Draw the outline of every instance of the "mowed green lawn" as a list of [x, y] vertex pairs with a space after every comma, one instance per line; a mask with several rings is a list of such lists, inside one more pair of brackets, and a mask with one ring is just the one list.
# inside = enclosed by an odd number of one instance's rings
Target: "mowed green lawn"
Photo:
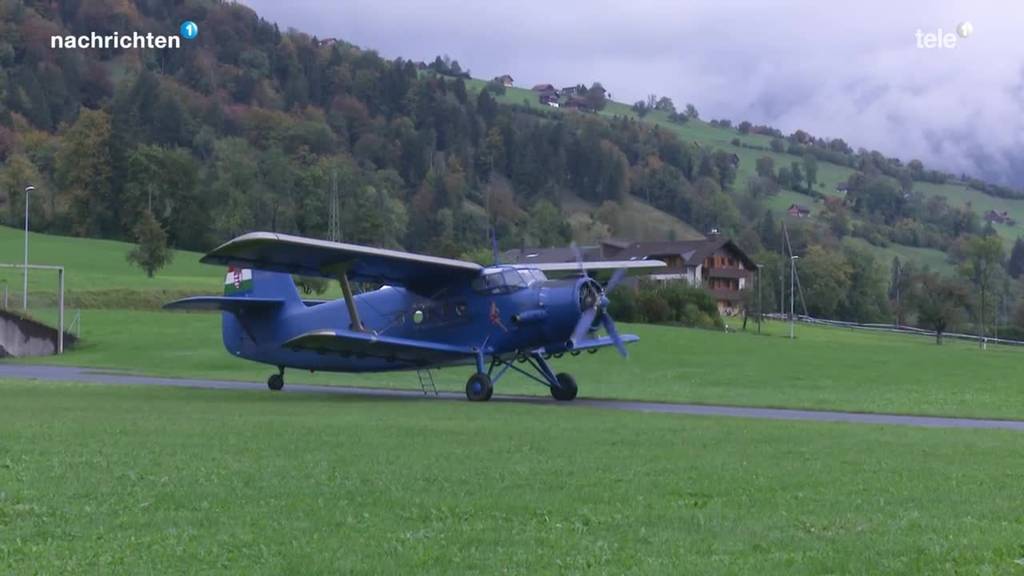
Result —
[[[172, 262], [152, 278], [148, 278], [142, 270], [129, 264], [125, 257], [134, 245], [115, 241], [68, 237], [30, 233], [30, 263], [63, 266], [66, 272], [65, 289], [70, 305], [110, 307], [128, 303], [136, 306], [153, 304], [163, 296], [219, 290], [223, 281], [223, 268], [199, 264], [200, 253], [176, 251]], [[0, 225], [0, 263], [20, 264], [24, 261], [24, 233], [20, 230]], [[52, 302], [57, 290], [57, 273], [32, 270], [29, 276], [29, 302], [41, 300]], [[6, 283], [11, 293], [18, 293], [14, 300], [19, 300], [22, 289], [22, 269], [0, 269], [0, 283]]]
[[[971, 343], [952, 341], [937, 347], [931, 338], [797, 325], [797, 340], [789, 341], [787, 323], [765, 323], [765, 335], [757, 336], [752, 321], [746, 333], [727, 333], [672, 327], [625, 325], [620, 329], [638, 334], [642, 341], [630, 347], [630, 359], [623, 360], [612, 350], [552, 360], [555, 369], [576, 375], [582, 396], [739, 405], [789, 407], [984, 417], [1024, 418], [1024, 387], [1020, 378], [1024, 349], [994, 346], [983, 352]], [[224, 350], [220, 338], [220, 318], [218, 314], [96, 310], [84, 310], [81, 315], [84, 342], [64, 356], [17, 360], [21, 362], [69, 364], [161, 375], [264, 381], [275, 368], [230, 357]], [[363, 375], [318, 373], [314, 375], [291, 369], [286, 375], [287, 382], [404, 388], [419, 388], [415, 373], [408, 372]], [[512, 372], [496, 386], [499, 393], [548, 395], [546, 389]], [[466, 366], [433, 372], [441, 389], [461, 391], [473, 368]], [[729, 320], [732, 329], [739, 328], [739, 319]]]
[[626, 413], [559, 406], [492, 404], [3, 381], [0, 390], [0, 573], [477, 574], [607, 573], [614, 574], [1010, 574], [1022, 571], [1024, 520], [1019, 509], [1024, 462], [1017, 433], [746, 420]]

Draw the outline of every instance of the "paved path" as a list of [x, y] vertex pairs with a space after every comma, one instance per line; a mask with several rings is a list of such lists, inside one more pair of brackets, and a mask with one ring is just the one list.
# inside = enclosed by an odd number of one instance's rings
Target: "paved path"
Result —
[[[590, 399], [579, 399], [570, 403], [559, 403], [545, 397], [495, 395], [491, 401], [542, 404], [561, 407], [586, 407], [641, 412], [651, 412], [780, 420], [793, 420], [915, 426], [925, 427], [1024, 430], [1024, 421], [899, 415], [812, 410], [746, 407]], [[239, 390], [257, 390], [269, 393], [264, 383], [143, 376], [120, 372], [64, 366], [0, 364], [0, 379], [12, 378], [128, 385], [151, 385], [193, 388]], [[283, 389], [287, 392], [424, 399], [421, 391], [388, 389], [289, 384]], [[441, 399], [465, 401], [462, 393], [440, 392]]]

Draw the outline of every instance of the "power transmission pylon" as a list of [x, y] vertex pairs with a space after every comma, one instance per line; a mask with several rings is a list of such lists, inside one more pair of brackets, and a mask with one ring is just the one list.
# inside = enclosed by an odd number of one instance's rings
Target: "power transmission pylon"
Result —
[[331, 190], [329, 196], [329, 210], [328, 239], [335, 242], [341, 241], [340, 212], [336, 170], [332, 170], [331, 179]]

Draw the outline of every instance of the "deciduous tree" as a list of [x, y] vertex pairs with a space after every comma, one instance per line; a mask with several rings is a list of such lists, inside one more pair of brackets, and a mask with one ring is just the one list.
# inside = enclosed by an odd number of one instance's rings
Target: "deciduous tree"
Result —
[[137, 244], [127, 255], [128, 262], [144, 270], [149, 278], [154, 277], [155, 273], [173, 260], [173, 251], [168, 247], [166, 233], [151, 211], [147, 209], [143, 212], [141, 217], [134, 229], [135, 237]]
[[917, 281], [919, 288], [914, 294], [914, 302], [918, 315], [918, 321], [921, 325], [935, 331], [936, 344], [941, 345], [946, 331], [954, 328], [962, 317], [964, 308], [968, 300], [967, 292], [963, 285], [953, 280], [931, 272], [925, 272], [918, 276]]
[[[990, 304], [986, 299], [1003, 270], [1004, 253], [1001, 239], [997, 236], [977, 236], [970, 239], [965, 246], [964, 259], [959, 268], [960, 274], [974, 286], [976, 293], [976, 310], [975, 314], [978, 326], [978, 334], [980, 338], [985, 335], [986, 327], [985, 323], [986, 307]], [[983, 344], [979, 338], [979, 347]]]

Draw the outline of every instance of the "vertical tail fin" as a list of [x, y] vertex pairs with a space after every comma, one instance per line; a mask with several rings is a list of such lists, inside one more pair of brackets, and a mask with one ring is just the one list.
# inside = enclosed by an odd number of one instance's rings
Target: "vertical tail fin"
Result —
[[284, 299], [288, 303], [300, 303], [301, 299], [293, 280], [290, 274], [243, 268], [229, 267], [225, 278], [224, 295], [235, 297], [276, 298]]

